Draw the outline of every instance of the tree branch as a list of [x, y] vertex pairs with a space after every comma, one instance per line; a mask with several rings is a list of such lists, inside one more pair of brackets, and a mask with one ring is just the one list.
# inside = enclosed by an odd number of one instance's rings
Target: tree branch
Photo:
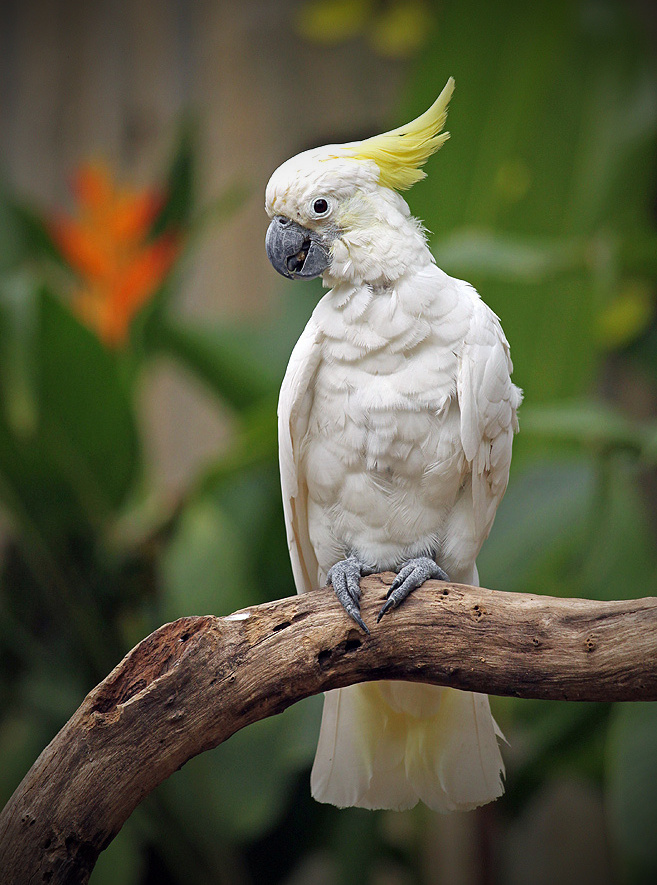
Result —
[[362, 613], [372, 632], [368, 637], [349, 620], [330, 591], [320, 591], [248, 608], [227, 617], [187, 617], [162, 627], [138, 644], [90, 694], [32, 767], [0, 816], [0, 867], [5, 885], [86, 883], [100, 851], [106, 847], [141, 800], [190, 758], [223, 742], [243, 726], [280, 712], [299, 699], [336, 687], [373, 679], [403, 679], [494, 694], [531, 698], [598, 701], [657, 700], [657, 598], [610, 602], [540, 597], [430, 581], [376, 625], [376, 617], [393, 577], [390, 573], [363, 578]]

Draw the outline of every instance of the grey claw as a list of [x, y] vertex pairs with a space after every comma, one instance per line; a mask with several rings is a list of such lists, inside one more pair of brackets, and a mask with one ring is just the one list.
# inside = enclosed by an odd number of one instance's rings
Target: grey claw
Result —
[[391, 608], [395, 606], [392, 598], [388, 598], [379, 613], [377, 617], [377, 623], [379, 623], [384, 614]]
[[359, 581], [364, 567], [356, 557], [352, 556], [347, 559], [337, 563], [328, 571], [327, 580], [333, 587], [339, 601], [348, 615], [369, 635], [369, 630], [365, 624], [360, 613], [359, 604], [361, 594]]
[[447, 575], [430, 557], [420, 557], [408, 561], [400, 570], [389, 589], [386, 602], [379, 613], [377, 620], [377, 624], [387, 611], [399, 605], [411, 592], [419, 587], [427, 580], [431, 578], [437, 578], [441, 580], [449, 580]]
[[387, 595], [388, 598], [397, 588], [403, 584], [407, 577], [411, 575], [414, 569], [414, 565], [410, 563], [401, 568], [389, 588]]
[[347, 612], [350, 616], [359, 626], [366, 634], [370, 634], [369, 630], [362, 618], [358, 610], [354, 610], [354, 611]]

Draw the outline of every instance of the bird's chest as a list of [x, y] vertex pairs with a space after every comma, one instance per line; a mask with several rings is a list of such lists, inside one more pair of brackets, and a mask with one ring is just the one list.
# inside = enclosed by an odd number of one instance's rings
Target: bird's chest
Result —
[[349, 362], [335, 358], [329, 349], [318, 368], [304, 449], [307, 479], [312, 497], [330, 504], [339, 503], [345, 507], [390, 496], [415, 484], [435, 500], [439, 478], [461, 453], [458, 405], [456, 401], [456, 358], [452, 352], [442, 353], [428, 345], [411, 354], [382, 352]]
[[343, 311], [322, 308], [314, 314], [322, 335], [317, 368], [305, 402], [308, 419], [301, 447], [301, 471], [308, 493], [308, 523], [311, 542], [324, 572], [346, 551], [356, 551], [363, 561], [393, 569], [407, 557], [438, 548], [446, 517], [457, 499], [467, 467], [462, 448], [457, 387], [460, 327], [404, 308], [390, 299], [370, 299], [367, 292], [360, 292]]
[[318, 372], [310, 426], [311, 438], [315, 436], [341, 456], [345, 464], [381, 473], [398, 470], [407, 461], [410, 445], [420, 445], [431, 432], [444, 399], [439, 392], [421, 389], [404, 377], [409, 368], [401, 363], [395, 372], [394, 359], [368, 360], [367, 366], [352, 365], [336, 362], [323, 362]]

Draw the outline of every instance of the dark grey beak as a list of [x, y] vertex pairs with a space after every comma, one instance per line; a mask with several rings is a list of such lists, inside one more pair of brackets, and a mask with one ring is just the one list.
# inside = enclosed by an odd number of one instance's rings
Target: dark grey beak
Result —
[[330, 256], [328, 250], [317, 233], [309, 230], [284, 216], [276, 216], [269, 226], [266, 237], [266, 251], [273, 268], [284, 276], [291, 279], [312, 279], [322, 274], [330, 264]]

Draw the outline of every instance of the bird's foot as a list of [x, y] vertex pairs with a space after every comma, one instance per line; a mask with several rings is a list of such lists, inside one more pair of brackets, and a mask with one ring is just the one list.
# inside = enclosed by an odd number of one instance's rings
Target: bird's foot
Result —
[[338, 562], [332, 566], [327, 575], [327, 581], [332, 585], [338, 599], [346, 612], [366, 633], [370, 632], [363, 620], [360, 613], [360, 577], [367, 572], [366, 566], [353, 555], [346, 559]]
[[419, 557], [406, 562], [400, 570], [390, 587], [387, 596], [387, 600], [383, 606], [377, 618], [377, 624], [387, 611], [397, 606], [414, 590], [418, 588], [428, 579], [435, 578], [445, 581], [449, 580], [447, 574], [430, 557]]

